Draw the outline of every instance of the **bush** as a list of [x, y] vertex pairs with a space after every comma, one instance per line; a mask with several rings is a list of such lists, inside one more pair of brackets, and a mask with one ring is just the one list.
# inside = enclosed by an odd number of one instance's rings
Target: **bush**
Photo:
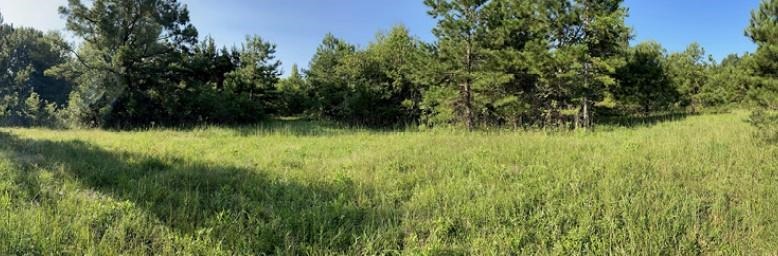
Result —
[[765, 110], [760, 109], [753, 112], [749, 119], [750, 123], [756, 127], [757, 131], [755, 132], [755, 136], [760, 139], [768, 143], [778, 143], [778, 115], [775, 111], [771, 111]]

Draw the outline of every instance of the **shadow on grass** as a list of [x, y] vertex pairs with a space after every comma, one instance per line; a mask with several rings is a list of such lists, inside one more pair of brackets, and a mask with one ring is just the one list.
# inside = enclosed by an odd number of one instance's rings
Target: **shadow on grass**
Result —
[[684, 121], [687, 117], [695, 115], [690, 113], [682, 112], [674, 112], [672, 113], [664, 113], [652, 114], [647, 116], [643, 115], [613, 115], [601, 117], [598, 121], [598, 124], [608, 126], [625, 127], [629, 128], [642, 127], [646, 127], [655, 125], [666, 122]]
[[[0, 152], [4, 151], [21, 166], [34, 166], [56, 170], [61, 169], [83, 186], [119, 200], [127, 200], [142, 208], [163, 224], [185, 235], [195, 237], [204, 232], [213, 241], [221, 241], [223, 247], [231, 250], [236, 254], [271, 254], [282, 252], [297, 254], [306, 254], [313, 252], [336, 254], [358, 249], [352, 248], [360, 235], [378, 233], [395, 219], [392, 210], [378, 210], [367, 206], [357, 198], [368, 198], [372, 191], [345, 178], [340, 178], [333, 181], [319, 181], [305, 184], [277, 179], [260, 171], [186, 161], [172, 157], [161, 158], [125, 152], [111, 152], [81, 141], [50, 141], [21, 138], [15, 135], [0, 132]], [[400, 245], [387, 245], [395, 248]]]
[[358, 133], [367, 133], [376, 134], [400, 132], [408, 132], [417, 131], [417, 125], [409, 124], [399, 124], [386, 127], [359, 125], [333, 121], [309, 119], [285, 118], [277, 118], [253, 125], [230, 127], [237, 135], [242, 136], [270, 135], [275, 134], [298, 136], [329, 136], [346, 135]]
[[228, 131], [233, 132], [235, 136], [241, 136], [245, 137], [252, 136], [281, 135], [287, 136], [310, 137], [324, 137], [353, 134], [358, 133], [373, 133], [371, 134], [396, 132], [401, 131], [405, 132], [414, 130], [403, 126], [382, 128], [378, 127], [362, 126], [323, 120], [317, 120], [301, 118], [277, 118], [266, 120], [255, 124], [235, 125], [220, 125], [214, 124], [192, 125], [170, 126], [144, 127], [138, 127], [126, 130], [118, 129], [108, 129], [116, 131], [146, 131], [150, 129], [167, 129], [179, 131], [193, 131], [206, 130], [213, 128], [224, 129]]

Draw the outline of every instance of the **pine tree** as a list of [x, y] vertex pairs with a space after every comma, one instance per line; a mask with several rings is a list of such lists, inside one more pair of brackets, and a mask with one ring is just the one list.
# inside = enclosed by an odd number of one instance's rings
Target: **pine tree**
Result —
[[749, 26], [747, 30], [747, 35], [757, 44], [758, 48], [754, 56], [755, 66], [755, 75], [761, 79], [758, 88], [755, 88], [754, 98], [759, 105], [766, 109], [773, 110], [778, 110], [778, 0], [763, 0], [758, 10], [752, 12], [752, 18]]
[[750, 93], [751, 97], [760, 108], [754, 112], [751, 118], [752, 123], [760, 129], [760, 133], [769, 141], [778, 141], [778, 97], [778, 0], [763, 0], [760, 5], [759, 9], [752, 12], [752, 16], [750, 24], [746, 32], [749, 37], [757, 44], [758, 48], [754, 56], [754, 74], [758, 79], [757, 83]]
[[648, 115], [653, 111], [669, 108], [676, 100], [678, 93], [671, 80], [668, 75], [666, 59], [666, 54], [664, 48], [657, 42], [650, 41], [641, 43], [630, 49], [626, 57], [626, 64], [618, 69], [617, 74], [619, 85], [611, 87], [611, 92], [617, 101], [627, 107], [634, 106], [638, 106], [643, 114]]
[[292, 65], [292, 67], [288, 77], [280, 80], [278, 85], [278, 89], [282, 96], [283, 102], [283, 114], [288, 115], [298, 115], [303, 113], [309, 105], [307, 101], [307, 94], [309, 90], [307, 86], [307, 82], [296, 64]]
[[686, 107], [690, 108], [692, 113], [697, 112], [701, 107], [700, 93], [705, 89], [703, 88], [707, 83], [708, 76], [707, 72], [711, 64], [705, 61], [705, 50], [697, 43], [692, 43], [683, 52], [671, 54], [668, 59], [669, 63], [669, 72], [674, 84], [681, 95], [680, 100], [680, 105]]
[[66, 19], [66, 28], [83, 41], [82, 47], [75, 53], [79, 62], [68, 69], [75, 70], [81, 74], [78, 79], [80, 98], [85, 101], [89, 109], [73, 111], [87, 112], [90, 121], [98, 125], [110, 122], [117, 124], [145, 124], [175, 113], [166, 113], [159, 97], [167, 97], [172, 85], [177, 83], [172, 66], [181, 62], [181, 53], [187, 52], [197, 40], [197, 30], [190, 24], [188, 9], [176, 0], [139, 0], [135, 1], [113, 0], [93, 0], [86, 5], [80, 0], [69, 0], [67, 6], [60, 7], [60, 12]]
[[425, 4], [430, 8], [428, 13], [439, 22], [432, 32], [438, 37], [438, 56], [446, 71], [445, 78], [450, 85], [458, 87], [459, 98], [456, 104], [467, 129], [475, 128], [476, 115], [473, 102], [474, 94], [473, 87], [487, 76], [484, 64], [486, 60], [486, 30], [484, 24], [486, 20], [485, 7], [489, 1], [485, 0], [425, 0]]
[[547, 37], [547, 32], [549, 25], [544, 15], [545, 5], [542, 1], [526, 0], [494, 0], [484, 9], [486, 20], [484, 25], [489, 32], [485, 41], [488, 57], [485, 67], [492, 72], [491, 81], [484, 85], [477, 88], [481, 97], [477, 97], [485, 110], [484, 117], [490, 124], [511, 125], [515, 128], [524, 125], [525, 120], [532, 121], [532, 113], [541, 108], [539, 88], [541, 85], [540, 81], [543, 75], [541, 71], [549, 52]]
[[306, 74], [311, 91], [309, 96], [312, 98], [312, 110], [315, 115], [326, 118], [331, 118], [340, 115], [339, 114], [344, 107], [343, 103], [348, 93], [346, 86], [349, 82], [339, 73], [338, 69], [345, 63], [347, 57], [356, 52], [356, 47], [338, 38], [331, 34], [326, 34], [311, 61]]
[[277, 99], [275, 88], [280, 76], [280, 72], [279, 68], [282, 63], [275, 58], [275, 44], [264, 41], [260, 36], [251, 36], [247, 37], [239, 52], [239, 61], [237, 64], [237, 69], [231, 72], [226, 75], [225, 87], [233, 93], [245, 95], [249, 101], [253, 102], [260, 106], [266, 110], [270, 110], [274, 109], [273, 105]]
[[574, 16], [571, 29], [572, 33], [571, 41], [574, 48], [581, 47], [577, 58], [580, 64], [579, 76], [575, 78], [580, 80], [577, 84], [574, 94], [581, 106], [579, 110], [580, 120], [577, 126], [586, 128], [594, 125], [592, 108], [595, 102], [602, 99], [607, 87], [615, 85], [614, 73], [620, 62], [620, 56], [626, 48], [631, 37], [631, 29], [624, 24], [628, 12], [623, 6], [623, 0], [575, 0], [570, 14]]

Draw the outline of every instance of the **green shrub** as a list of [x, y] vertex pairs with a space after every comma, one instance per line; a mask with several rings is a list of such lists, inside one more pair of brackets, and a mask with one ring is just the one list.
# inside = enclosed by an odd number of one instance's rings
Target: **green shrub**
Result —
[[749, 119], [750, 123], [756, 127], [757, 131], [755, 132], [755, 136], [760, 139], [769, 143], [778, 143], [778, 114], [774, 111], [769, 111], [760, 109], [753, 112]]

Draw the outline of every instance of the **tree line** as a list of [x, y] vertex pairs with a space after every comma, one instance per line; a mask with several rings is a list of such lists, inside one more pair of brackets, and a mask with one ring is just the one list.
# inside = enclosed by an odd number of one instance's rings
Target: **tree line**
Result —
[[370, 44], [361, 48], [331, 34], [325, 36], [307, 68], [294, 66], [287, 77], [281, 78], [280, 63], [275, 56], [276, 45], [258, 36], [248, 36], [240, 46], [219, 48], [211, 37], [200, 40], [186, 7], [175, 0], [96, 0], [87, 2], [71, 0], [58, 11], [66, 19], [67, 29], [82, 42], [75, 48], [56, 33], [43, 33], [31, 28], [19, 28], [0, 22], [0, 117], [4, 124], [78, 126], [127, 128], [153, 125], [212, 124], [251, 124], [273, 116], [305, 116], [359, 125], [385, 127], [416, 125], [427, 127], [456, 125], [472, 129], [489, 126], [590, 128], [601, 119], [614, 116], [642, 116], [678, 112], [698, 112], [745, 105], [758, 107], [751, 119], [759, 127], [776, 129], [776, 51], [776, 17], [778, 10], [777, 0], [763, 0], [745, 33], [759, 46], [757, 52], [730, 56], [718, 62], [706, 54], [704, 48], [695, 42], [682, 52], [670, 53], [657, 42], [644, 42], [629, 46], [634, 31], [624, 23], [628, 13], [621, 0], [424, 0], [431, 18], [436, 19], [435, 42], [423, 42], [401, 25], [377, 36]]

